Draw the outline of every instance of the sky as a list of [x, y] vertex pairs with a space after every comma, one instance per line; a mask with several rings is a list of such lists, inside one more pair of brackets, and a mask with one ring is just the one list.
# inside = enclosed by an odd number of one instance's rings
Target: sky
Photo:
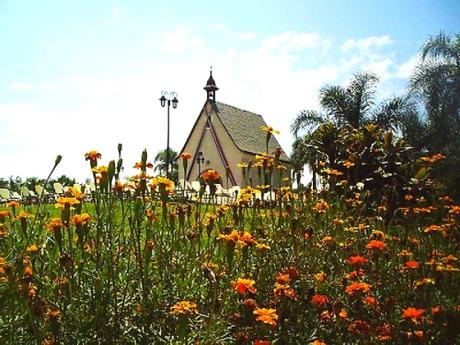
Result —
[[102, 153], [101, 165], [117, 158], [117, 144], [122, 143], [126, 175], [146, 148], [151, 162], [157, 152], [166, 148], [167, 109], [160, 107], [159, 98], [163, 90], [176, 92], [179, 100], [178, 109], [171, 109], [171, 148], [180, 151], [206, 99], [204, 88], [211, 65], [218, 88], [216, 100], [263, 115], [266, 123], [281, 131], [277, 137], [284, 150], [290, 153], [293, 140], [289, 126], [302, 109], [318, 109], [318, 91], [324, 85], [345, 85], [355, 72], [372, 71], [380, 77], [378, 92], [380, 100], [404, 93], [412, 70], [417, 63], [419, 48], [428, 37], [442, 31], [456, 35], [460, 26], [460, 1], [451, 0], [388, 0], [384, 1], [358, 0], [343, 1], [335, 0], [244, 0], [222, 1], [134, 0], [126, 1], [0, 0], [0, 177], [18, 176], [46, 178], [58, 154], [64, 156], [54, 176], [66, 175], [82, 181], [92, 176], [83, 154], [91, 149]]

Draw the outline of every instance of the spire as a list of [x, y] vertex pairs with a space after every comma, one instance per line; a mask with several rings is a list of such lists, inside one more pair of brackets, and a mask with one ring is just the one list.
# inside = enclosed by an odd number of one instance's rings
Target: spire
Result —
[[210, 75], [204, 88], [205, 91], [206, 89], [207, 95], [207, 99], [213, 102], [215, 102], [215, 94], [218, 89], [219, 91], [219, 88], [217, 87], [212, 75], [212, 65], [210, 68]]

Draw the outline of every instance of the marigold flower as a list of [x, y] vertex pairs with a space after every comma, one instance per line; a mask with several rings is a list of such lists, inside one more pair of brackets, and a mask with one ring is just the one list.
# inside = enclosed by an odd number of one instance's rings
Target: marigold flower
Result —
[[276, 309], [257, 308], [259, 309], [254, 310], [252, 314], [256, 315], [256, 320], [268, 324], [275, 327], [278, 319], [278, 315], [276, 313]]
[[343, 166], [347, 168], [349, 168], [355, 165], [353, 162], [346, 160], [343, 162]]
[[217, 171], [213, 169], [207, 169], [202, 175], [203, 180], [210, 183], [215, 183], [219, 181], [221, 177]]
[[313, 341], [312, 345], [327, 345], [327, 343], [322, 341], [318, 339], [317, 339]]
[[336, 176], [340, 176], [344, 175], [344, 173], [339, 171], [335, 169], [326, 168], [322, 170], [322, 172], [328, 175]]
[[[140, 162], [136, 162], [133, 167], [133, 168], [138, 169], [142, 169], [142, 163]], [[154, 166], [151, 162], [147, 162], [146, 164], [146, 168], [148, 168], [152, 169]]]
[[408, 261], [405, 263], [405, 267], [411, 269], [415, 269], [419, 268], [419, 262], [415, 261]]
[[314, 274], [315, 280], [318, 282], [323, 282], [325, 281], [327, 277], [326, 273], [322, 271], [323, 272], [321, 272]]
[[355, 282], [346, 287], [346, 291], [348, 294], [353, 295], [356, 293], [361, 292], [368, 292], [369, 290], [372, 286], [369, 284], [362, 282]]
[[273, 134], [280, 134], [280, 132], [279, 131], [274, 129], [273, 127], [269, 126], [261, 126], [261, 130], [268, 133]]
[[255, 340], [253, 344], [254, 345], [271, 345], [271, 341], [265, 340]]
[[342, 318], [345, 319], [349, 316], [348, 315], [347, 311], [343, 308], [342, 308], [338, 315]]
[[170, 313], [173, 315], [180, 315], [178, 314], [184, 315], [188, 315], [197, 314], [197, 306], [195, 302], [185, 301], [181, 301], [172, 306], [171, 309]]
[[430, 233], [433, 232], [442, 231], [443, 229], [443, 227], [438, 225], [433, 224], [429, 226], [424, 229], [425, 234], [426, 233]]
[[79, 200], [73, 197], [61, 197], [57, 199], [55, 206], [57, 208], [64, 208], [67, 206], [72, 206], [76, 204], [79, 204], [80, 202]]
[[12, 208], [12, 209], [16, 208], [20, 206], [20, 203], [16, 201], [11, 201], [9, 202], [5, 205]]
[[369, 324], [366, 321], [362, 320], [357, 320], [353, 322], [352, 322], [348, 328], [348, 331], [353, 334], [370, 334], [371, 330], [371, 328]]
[[452, 206], [450, 210], [449, 211], [450, 214], [456, 215], [460, 215], [460, 206]]
[[262, 251], [269, 250], [271, 249], [269, 245], [262, 243], [257, 243], [256, 246], [257, 249]]
[[174, 182], [166, 178], [161, 176], [158, 176], [154, 178], [150, 185], [151, 189], [156, 189], [158, 185], [159, 186], [164, 186], [166, 192], [170, 194], [171, 193], [174, 191]]
[[297, 294], [295, 290], [288, 284], [285, 284], [275, 283], [274, 294], [278, 297], [284, 296], [292, 299], [296, 299], [297, 298]]
[[28, 266], [24, 268], [24, 276], [31, 276], [33, 273], [33, 271], [31, 267], [29, 266]]
[[386, 245], [385, 243], [379, 240], [371, 240], [365, 247], [370, 250], [378, 249], [381, 250], [385, 249]]
[[9, 211], [0, 211], [0, 221], [3, 222], [9, 215]]
[[180, 158], [187, 160], [191, 159], [192, 157], [192, 155], [190, 153], [184, 152], [180, 154]]
[[248, 245], [253, 245], [257, 243], [257, 242], [252, 235], [248, 232], [244, 232], [243, 235], [240, 235], [238, 240], [238, 244], [242, 247], [244, 247]]
[[325, 295], [317, 294], [313, 296], [310, 302], [314, 305], [320, 307], [325, 307], [329, 301], [327, 295]]
[[429, 163], [433, 163], [440, 160], [444, 159], [446, 156], [440, 153], [438, 153], [429, 157], [425, 156], [419, 158], [424, 162]]
[[56, 231], [61, 229], [64, 225], [61, 220], [60, 218], [52, 218], [50, 222], [45, 225], [45, 226], [48, 230], [48, 231], [53, 233]]
[[35, 244], [31, 244], [33, 245], [28, 246], [26, 250], [31, 253], [33, 254], [38, 252], [38, 248]]
[[411, 319], [414, 323], [418, 323], [418, 322], [422, 315], [425, 311], [425, 309], [419, 308], [409, 307], [403, 310], [402, 318]]
[[354, 266], [359, 266], [363, 265], [368, 262], [368, 261], [369, 260], [364, 257], [357, 255], [355, 256], [353, 256], [349, 257], [347, 261], [349, 265]]
[[101, 154], [94, 150], [92, 150], [85, 153], [85, 160], [96, 161], [101, 158]]
[[147, 210], [146, 212], [146, 216], [149, 221], [153, 222], [157, 220], [157, 218], [154, 214], [154, 211], [152, 210]]
[[441, 306], [436, 306], [431, 308], [431, 313], [434, 315], [438, 314], [442, 312], [442, 310]]
[[48, 319], [51, 321], [57, 320], [61, 315], [61, 312], [58, 310], [49, 310], [47, 316], [48, 314]]
[[91, 217], [89, 214], [85, 213], [81, 214], [78, 214], [73, 216], [70, 221], [72, 225], [79, 226], [84, 225], [88, 223], [90, 221]]
[[325, 213], [329, 207], [328, 203], [322, 199], [320, 199], [315, 205], [312, 209], [318, 213]]
[[233, 287], [235, 291], [242, 295], [246, 293], [248, 291], [252, 293], [254, 293], [258, 290], [254, 287], [255, 281], [251, 279], [238, 278], [236, 282], [233, 282]]
[[230, 234], [219, 234], [217, 238], [217, 240], [222, 240], [226, 242], [231, 242], [236, 243], [239, 239], [240, 236], [237, 230], [232, 230]]

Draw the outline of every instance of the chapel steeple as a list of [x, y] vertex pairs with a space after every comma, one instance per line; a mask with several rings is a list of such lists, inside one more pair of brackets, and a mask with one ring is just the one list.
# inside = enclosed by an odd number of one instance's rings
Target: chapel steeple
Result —
[[207, 95], [207, 99], [210, 101], [215, 102], [216, 98], [215, 95], [217, 90], [219, 90], [219, 88], [217, 87], [212, 75], [212, 66], [210, 69], [210, 75], [204, 88], [205, 91], [206, 89]]

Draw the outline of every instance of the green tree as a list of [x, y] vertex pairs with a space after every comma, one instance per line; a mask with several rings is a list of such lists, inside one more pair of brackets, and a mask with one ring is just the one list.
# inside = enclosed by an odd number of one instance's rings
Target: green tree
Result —
[[[167, 158], [166, 150], [160, 150], [156, 155], [154, 159], [155, 166], [154, 170], [160, 174], [166, 176], [166, 156]], [[176, 182], [178, 181], [178, 165], [176, 161], [178, 154], [177, 152], [170, 148], [169, 151], [169, 161], [170, 179]]]

